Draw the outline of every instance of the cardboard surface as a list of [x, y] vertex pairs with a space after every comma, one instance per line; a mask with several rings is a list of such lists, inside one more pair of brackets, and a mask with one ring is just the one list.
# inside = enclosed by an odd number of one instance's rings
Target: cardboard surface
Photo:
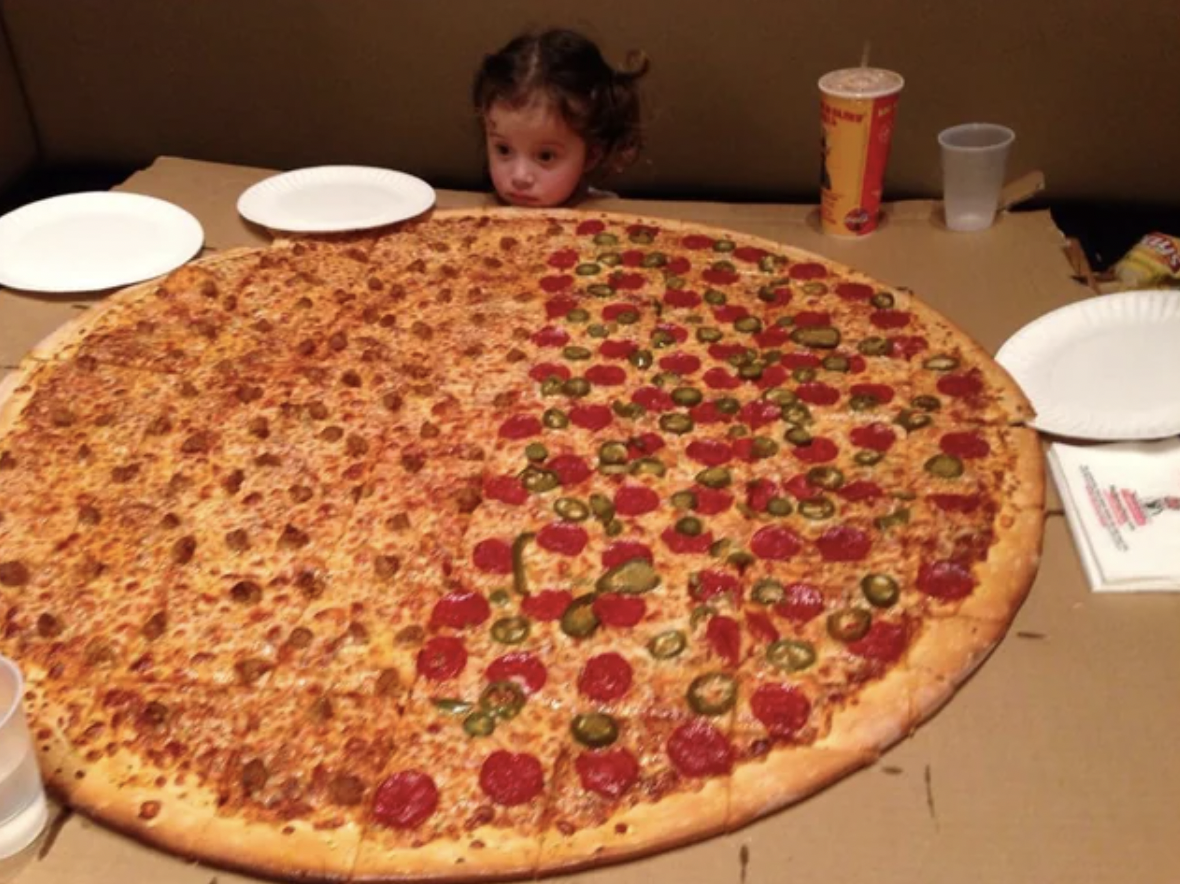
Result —
[[[553, 880], [590, 884], [716, 884], [777, 884], [786, 880], [846, 884], [1009, 884], [1022, 881], [1173, 884], [1180, 866], [1180, 753], [1175, 751], [1180, 715], [1176, 684], [1180, 684], [1180, 595], [1095, 596], [1089, 592], [1065, 523], [1059, 515], [1047, 520], [1043, 564], [1029, 599], [994, 655], [935, 718], [873, 765], [802, 803], [732, 834], [640, 861]], [[957, 236], [940, 229], [927, 202], [891, 206], [890, 222], [871, 240], [850, 244], [823, 239], [811, 226], [808, 207], [616, 202], [620, 210], [690, 219], [757, 233], [832, 256], [889, 281], [911, 286], [992, 349], [1034, 316], [1086, 293], [1071, 281], [1057, 231], [1046, 213], [1009, 215], [987, 234]], [[253, 879], [174, 859], [71, 814], [17, 873], [15, 884], [124, 884], [129, 881], [240, 884]], [[209, 244], [223, 247], [249, 242], [252, 233], [232, 213], [237, 191], [266, 173], [165, 158], [122, 187], [172, 199], [194, 212], [205, 223]], [[0, 358], [10, 365], [58, 319], [72, 316], [72, 303], [4, 292], [0, 294]], [[440, 205], [483, 203], [484, 194], [440, 193]]]

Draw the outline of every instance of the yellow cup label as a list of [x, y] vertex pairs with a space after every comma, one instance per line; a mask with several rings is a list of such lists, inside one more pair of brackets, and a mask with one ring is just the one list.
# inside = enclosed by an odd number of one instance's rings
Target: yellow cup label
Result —
[[872, 232], [878, 225], [884, 173], [888, 158], [899, 96], [895, 93], [884, 97], [868, 99], [838, 97], [821, 92], [821, 222], [825, 233], [842, 236], [861, 236]]

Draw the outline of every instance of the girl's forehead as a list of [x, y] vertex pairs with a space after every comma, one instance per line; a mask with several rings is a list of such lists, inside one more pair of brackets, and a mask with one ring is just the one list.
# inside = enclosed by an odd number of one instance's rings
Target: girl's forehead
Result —
[[489, 129], [497, 131], [512, 129], [544, 130], [557, 134], [576, 134], [552, 102], [541, 97], [521, 106], [516, 106], [503, 102], [493, 103], [486, 115], [486, 121]]

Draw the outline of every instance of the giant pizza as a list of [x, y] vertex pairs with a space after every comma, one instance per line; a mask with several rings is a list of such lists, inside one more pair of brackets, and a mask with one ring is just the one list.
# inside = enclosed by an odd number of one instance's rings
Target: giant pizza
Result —
[[781, 244], [693, 225], [607, 214], [494, 210], [434, 215], [370, 234], [284, 240], [268, 248], [221, 253], [109, 298], [39, 346], [5, 384], [0, 439], [0, 651], [18, 660], [29, 678], [26, 703], [45, 776], [69, 804], [120, 829], [184, 855], [281, 876], [341, 879], [520, 877], [650, 852], [733, 828], [801, 798], [873, 760], [943, 704], [1003, 635], [1034, 577], [1042, 532], [1043, 471], [1026, 399], [978, 345], [912, 294]]

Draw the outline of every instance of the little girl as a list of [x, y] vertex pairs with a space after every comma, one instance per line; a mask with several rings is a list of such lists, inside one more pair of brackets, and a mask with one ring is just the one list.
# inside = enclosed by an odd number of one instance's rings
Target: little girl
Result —
[[484, 131], [490, 172], [496, 192], [507, 203], [518, 206], [549, 207], [570, 204], [593, 192], [588, 183], [625, 168], [635, 160], [642, 145], [638, 81], [650, 67], [643, 53], [630, 53], [625, 70], [610, 67], [595, 44], [572, 30], [551, 30], [517, 37], [493, 55], [486, 56], [474, 80], [473, 101]]

